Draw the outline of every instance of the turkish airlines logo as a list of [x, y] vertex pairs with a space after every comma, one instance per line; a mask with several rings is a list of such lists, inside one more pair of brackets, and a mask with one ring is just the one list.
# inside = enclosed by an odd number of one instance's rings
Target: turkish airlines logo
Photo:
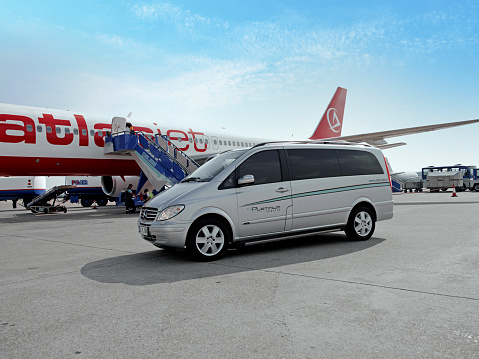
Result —
[[[332, 132], [339, 133], [341, 130], [341, 122], [339, 121], [338, 114], [337, 110], [334, 108], [330, 108], [327, 112], [327, 118], [329, 126]], [[332, 115], [331, 113], [332, 111]]]

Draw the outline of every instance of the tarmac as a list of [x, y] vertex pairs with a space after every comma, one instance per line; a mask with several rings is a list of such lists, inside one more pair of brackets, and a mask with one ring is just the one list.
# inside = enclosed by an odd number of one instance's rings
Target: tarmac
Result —
[[341, 231], [277, 242], [252, 245], [240, 250], [230, 250], [226, 257], [218, 261], [206, 263], [195, 262], [181, 252], [158, 249], [140, 238], [136, 227], [137, 214], [127, 215], [123, 209], [111, 205], [94, 209], [69, 204], [68, 213], [34, 214], [22, 208], [13, 210], [10, 203], [0, 202], [0, 354], [2, 358], [473, 358], [479, 358], [479, 192], [460, 192], [455, 198], [450, 191], [438, 193], [411, 193], [394, 195], [395, 213], [393, 220], [377, 222], [375, 235], [366, 242], [349, 242]]

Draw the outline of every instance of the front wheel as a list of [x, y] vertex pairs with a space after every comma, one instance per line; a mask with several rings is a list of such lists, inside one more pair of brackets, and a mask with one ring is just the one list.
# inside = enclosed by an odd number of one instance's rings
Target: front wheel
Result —
[[205, 219], [195, 224], [188, 234], [187, 248], [192, 255], [197, 259], [204, 261], [210, 261], [218, 259], [226, 252], [230, 240], [229, 237], [229, 233], [227, 227], [219, 220], [211, 218], [212, 219]]
[[346, 234], [349, 239], [355, 241], [362, 241], [366, 240], [370, 238], [374, 232], [375, 228], [375, 223], [374, 216], [372, 210], [367, 207], [358, 207], [351, 212], [345, 231]]

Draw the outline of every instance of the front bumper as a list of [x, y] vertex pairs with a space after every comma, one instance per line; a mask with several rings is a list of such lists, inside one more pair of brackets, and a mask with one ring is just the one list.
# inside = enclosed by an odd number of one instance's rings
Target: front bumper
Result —
[[138, 220], [138, 229], [142, 238], [150, 243], [157, 245], [169, 247], [184, 248], [186, 244], [187, 229], [188, 225], [173, 222], [169, 223], [166, 221], [162, 222], [156, 221], [146, 221]]

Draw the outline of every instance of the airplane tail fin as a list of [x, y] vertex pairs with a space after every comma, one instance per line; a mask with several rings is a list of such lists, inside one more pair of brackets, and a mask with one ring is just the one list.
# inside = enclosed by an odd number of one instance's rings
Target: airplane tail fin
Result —
[[313, 140], [329, 138], [340, 137], [341, 134], [346, 96], [347, 90], [343, 88], [338, 87], [333, 97], [321, 119], [313, 134], [309, 139]]

